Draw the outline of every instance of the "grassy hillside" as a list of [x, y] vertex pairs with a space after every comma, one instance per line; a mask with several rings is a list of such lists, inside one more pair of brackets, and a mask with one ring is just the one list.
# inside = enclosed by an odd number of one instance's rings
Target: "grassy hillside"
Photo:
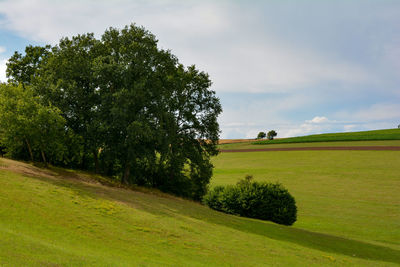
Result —
[[[158, 193], [146, 193], [119, 188], [106, 187], [95, 182], [90, 175], [57, 169], [45, 170], [26, 164], [0, 158], [0, 266], [130, 266], [134, 265], [149, 266], [302, 266], [387, 266], [400, 264], [399, 251], [392, 247], [361, 240], [344, 238], [339, 235], [322, 233], [302, 227], [304, 218], [299, 218], [298, 226], [288, 227], [266, 222], [222, 214], [196, 203]], [[300, 210], [305, 205], [300, 203]]]
[[321, 142], [346, 141], [355, 141], [378, 140], [400, 140], [400, 129], [388, 129], [384, 130], [365, 131], [359, 132], [335, 133], [312, 135], [296, 137], [286, 138], [271, 140], [263, 140], [252, 143], [256, 144], [271, 144], [294, 143]]

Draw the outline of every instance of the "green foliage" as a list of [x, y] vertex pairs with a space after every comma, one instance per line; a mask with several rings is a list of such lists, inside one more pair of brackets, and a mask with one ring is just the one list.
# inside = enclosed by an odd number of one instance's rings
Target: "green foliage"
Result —
[[264, 132], [259, 132], [257, 136], [257, 139], [262, 139], [266, 137], [266, 133]]
[[[205, 193], [213, 171], [210, 157], [219, 153], [216, 147], [219, 136], [219, 127], [217, 119], [222, 110], [219, 100], [209, 88], [211, 84], [208, 74], [197, 70], [195, 66], [184, 67], [169, 51], [158, 48], [156, 37], [143, 28], [131, 24], [121, 30], [110, 28], [102, 35], [101, 40], [96, 39], [93, 34], [85, 34], [61, 39], [58, 45], [51, 47], [27, 47], [25, 55], [17, 53], [10, 59], [7, 68], [7, 74], [11, 83], [31, 88], [34, 96], [38, 98], [45, 107], [54, 107], [64, 120], [63, 148], [59, 147], [54, 150], [69, 157], [66, 166], [92, 170], [115, 177], [126, 184], [137, 184], [154, 187], [183, 196], [199, 200]], [[30, 143], [36, 142], [39, 136], [32, 136]], [[13, 132], [14, 136], [24, 132], [20, 129]]]
[[38, 77], [40, 68], [44, 62], [46, 62], [48, 57], [50, 53], [50, 46], [48, 45], [44, 47], [36, 46], [32, 46], [30, 45], [25, 48], [25, 56], [18, 52], [15, 52], [13, 56], [8, 60], [6, 73], [12, 83], [16, 84], [20, 84], [24, 87], [26, 85], [31, 85], [36, 78]]
[[275, 184], [263, 182], [259, 183], [259, 182], [252, 181], [252, 176], [246, 176], [246, 178], [239, 181], [236, 185], [218, 186], [208, 192], [203, 198], [203, 202], [213, 209], [232, 214], [236, 214], [241, 216], [272, 221], [280, 224], [291, 225], [297, 220], [297, 209], [295, 200], [290, 194], [282, 185], [277, 183]]
[[284, 138], [271, 141], [261, 141], [253, 142], [253, 144], [269, 144], [292, 143], [319, 142], [325, 142], [348, 141], [356, 141], [379, 140], [400, 140], [400, 129], [384, 129], [386, 130], [363, 131], [359, 132], [337, 133], [333, 133], [313, 135], [303, 136], [298, 137]]
[[18, 153], [24, 147], [29, 153], [30, 158], [32, 162], [37, 154], [46, 165], [48, 161], [56, 162], [62, 161], [64, 156], [64, 129], [65, 121], [57, 108], [51, 105], [47, 106], [41, 105], [39, 97], [34, 97], [32, 89], [28, 87], [24, 89], [20, 86], [7, 85], [3, 84], [0, 87], [0, 116], [1, 142], [6, 148], [7, 152], [11, 155]]
[[272, 130], [268, 132], [267, 136], [268, 140], [273, 140], [276, 135], [277, 137], [277, 134], [275, 130]]

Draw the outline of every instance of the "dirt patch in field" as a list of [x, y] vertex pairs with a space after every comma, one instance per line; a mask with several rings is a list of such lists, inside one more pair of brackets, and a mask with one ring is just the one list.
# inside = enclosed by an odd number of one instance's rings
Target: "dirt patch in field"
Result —
[[72, 171], [67, 170], [60, 168], [54, 167], [44, 168], [40, 166], [36, 166], [30, 163], [20, 162], [22, 161], [17, 161], [5, 158], [0, 158], [0, 169], [6, 170], [28, 176], [33, 177], [44, 178], [42, 177], [53, 179], [64, 179], [80, 181], [93, 184], [101, 184], [95, 180], [90, 178], [89, 175], [82, 174], [78, 174]]
[[1, 158], [0, 163], [1, 161], [0, 168], [1, 169], [3, 169], [22, 174], [29, 176], [37, 176], [51, 178], [56, 176], [56, 174], [55, 173], [51, 171], [46, 169], [42, 169], [33, 165], [26, 163], [12, 160], [4, 158]]
[[304, 147], [272, 148], [268, 148], [246, 149], [223, 149], [219, 151], [221, 152], [248, 152], [269, 151], [300, 151], [321, 150], [362, 150], [383, 151], [400, 151], [400, 146], [341, 146], [337, 147]]
[[48, 179], [49, 181], [53, 181], [57, 183], [61, 181], [67, 181], [70, 183], [79, 183], [99, 189], [112, 188], [116, 190], [130, 190], [134, 192], [154, 195], [165, 198], [181, 199], [175, 196], [159, 191], [158, 189], [141, 187], [133, 185], [124, 185], [110, 178], [109, 178], [91, 173], [87, 173], [83, 171], [76, 171], [50, 166], [47, 169], [40, 166], [36, 166], [31, 163], [23, 162], [0, 157], [0, 170], [5, 170], [31, 177], [42, 179]]

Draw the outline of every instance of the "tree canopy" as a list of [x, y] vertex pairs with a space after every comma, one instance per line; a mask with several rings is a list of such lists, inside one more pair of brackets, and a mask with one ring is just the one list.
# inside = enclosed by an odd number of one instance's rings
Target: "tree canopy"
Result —
[[267, 133], [267, 137], [269, 140], [273, 140], [276, 135], [277, 137], [277, 132], [274, 130], [272, 130]]
[[45, 106], [41, 104], [39, 98], [34, 96], [31, 88], [25, 88], [2, 84], [0, 87], [0, 118], [1, 142], [11, 153], [20, 151], [25, 145], [29, 154], [29, 159], [34, 161], [34, 154], [39, 154], [44, 164], [47, 164], [46, 156], [50, 156], [55, 160], [59, 161], [63, 160], [63, 147], [64, 127], [65, 121], [58, 108], [51, 105]]
[[[34, 127], [35, 131], [20, 128], [3, 133], [3, 144], [9, 152], [15, 150], [7, 139], [17, 137], [28, 152], [29, 146], [41, 149], [52, 163], [92, 170], [112, 176], [127, 184], [136, 184], [154, 187], [183, 196], [199, 200], [204, 194], [212, 174], [212, 166], [209, 158], [219, 152], [216, 147], [219, 136], [219, 127], [217, 119], [222, 110], [219, 100], [210, 88], [211, 84], [208, 74], [197, 70], [195, 66], [184, 67], [170, 51], [158, 48], [156, 37], [143, 28], [133, 24], [122, 29], [108, 28], [99, 40], [92, 34], [77, 35], [71, 38], [64, 38], [55, 46], [36, 47], [28, 46], [24, 55], [15, 52], [7, 65], [8, 85], [2, 85], [0, 93], [0, 108], [8, 108], [9, 91], [21, 96], [28, 103], [33, 103], [37, 107], [26, 112], [26, 127]], [[46, 132], [31, 137], [24, 133], [34, 133], [39, 126]], [[17, 115], [11, 111], [9, 115], [2, 115], [4, 121]], [[41, 113], [42, 108], [49, 118], [35, 118]], [[7, 127], [5, 122], [0, 125], [0, 135]], [[54, 131], [62, 131], [58, 138], [54, 138]], [[59, 143], [58, 148], [45, 138]], [[58, 151], [63, 151], [62, 156], [58, 155]], [[38, 123], [44, 119], [45, 125]], [[30, 158], [35, 159], [32, 151]], [[15, 128], [19, 125], [15, 119]]]
[[266, 133], [264, 132], [259, 132], [257, 136], [257, 139], [262, 139], [266, 137]]

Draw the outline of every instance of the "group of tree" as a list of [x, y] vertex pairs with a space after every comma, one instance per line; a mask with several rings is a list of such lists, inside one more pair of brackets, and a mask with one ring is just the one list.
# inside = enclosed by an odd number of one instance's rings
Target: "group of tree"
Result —
[[16, 52], [7, 63], [8, 82], [0, 85], [0, 146], [4, 147], [9, 156], [49, 164], [95, 171], [119, 179], [122, 183], [149, 186], [198, 200], [205, 194], [212, 172], [210, 157], [218, 153], [217, 146], [219, 134], [218, 116], [222, 110], [219, 100], [210, 88], [211, 82], [207, 74], [198, 70], [194, 66], [184, 67], [170, 51], [158, 48], [156, 37], [142, 27], [131, 25], [119, 30], [111, 27], [97, 40], [93, 34], [78, 35], [71, 38], [63, 38], [56, 46], [27, 46], [24, 54]]
[[264, 139], [266, 136], [268, 139], [269, 140], [273, 140], [275, 136], [276, 137], [277, 136], [277, 132], [274, 130], [269, 131], [267, 134], [264, 132], [259, 132], [257, 136], [257, 139]]

